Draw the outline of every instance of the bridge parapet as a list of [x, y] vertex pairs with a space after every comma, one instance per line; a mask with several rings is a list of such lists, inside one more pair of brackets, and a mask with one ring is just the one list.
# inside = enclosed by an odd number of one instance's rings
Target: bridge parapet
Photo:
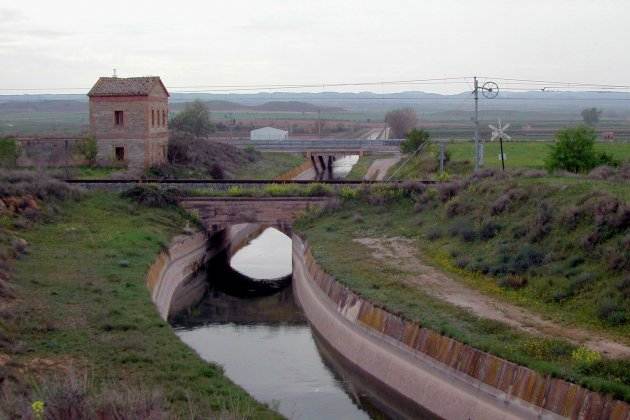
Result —
[[292, 226], [296, 219], [309, 209], [324, 207], [331, 199], [326, 197], [263, 197], [259, 198], [247, 197], [192, 197], [180, 199], [181, 207], [197, 216], [208, 231], [217, 231], [231, 225], [246, 223], [260, 224], [275, 227], [287, 234], [291, 234]]

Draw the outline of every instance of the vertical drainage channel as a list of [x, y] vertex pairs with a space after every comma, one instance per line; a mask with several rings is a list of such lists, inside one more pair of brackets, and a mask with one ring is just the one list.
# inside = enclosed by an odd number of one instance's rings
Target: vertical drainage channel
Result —
[[171, 321], [179, 337], [205, 360], [222, 365], [227, 376], [258, 400], [268, 404], [285, 416], [292, 419], [320, 419], [324, 418], [351, 419], [385, 418], [382, 412], [378, 411], [364, 398], [347, 373], [334, 368], [338, 365], [330, 352], [321, 351], [321, 346], [295, 300], [291, 286], [291, 238], [272, 228], [268, 228], [235, 254], [229, 262], [226, 254], [215, 257], [208, 265], [209, 291], [199, 304], [173, 317]]

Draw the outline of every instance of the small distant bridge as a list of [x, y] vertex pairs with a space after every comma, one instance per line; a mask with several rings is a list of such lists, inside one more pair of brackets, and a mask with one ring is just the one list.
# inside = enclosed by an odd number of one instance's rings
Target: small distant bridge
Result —
[[399, 151], [400, 145], [403, 139], [376, 140], [354, 139], [329, 139], [307, 140], [244, 140], [220, 140], [220, 142], [229, 144], [240, 148], [251, 147], [261, 151], [294, 153], [315, 154], [357, 155], [372, 154], [384, 154], [393, 153]]
[[310, 159], [317, 178], [322, 179], [327, 176], [331, 180], [333, 163], [337, 158], [354, 155], [362, 156], [368, 154], [384, 154], [399, 153], [402, 139], [377, 140], [357, 139], [320, 139], [316, 140], [244, 140], [220, 141], [242, 148], [250, 147], [260, 151], [292, 153], [303, 153], [306, 158]]

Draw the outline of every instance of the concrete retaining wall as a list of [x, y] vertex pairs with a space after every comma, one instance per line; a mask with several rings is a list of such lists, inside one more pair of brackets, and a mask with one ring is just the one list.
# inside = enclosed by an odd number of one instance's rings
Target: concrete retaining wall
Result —
[[440, 417], [451, 419], [556, 418], [630, 420], [630, 405], [562, 380], [541, 375], [531, 370], [476, 349], [384, 310], [359, 297], [322, 270], [313, 258], [307, 243], [298, 236], [293, 234], [293, 271], [295, 292], [312, 326], [340, 354], [391, 389]]
[[154, 302], [162, 318], [166, 320], [171, 316], [198, 303], [207, 289], [207, 273], [200, 269], [208, 260], [225, 250], [231, 255], [260, 232], [262, 226], [254, 224], [242, 224], [228, 227], [222, 231], [213, 233], [199, 232], [189, 235], [181, 235], [174, 237], [167, 249], [162, 251], [151, 266], [147, 274], [146, 282]]

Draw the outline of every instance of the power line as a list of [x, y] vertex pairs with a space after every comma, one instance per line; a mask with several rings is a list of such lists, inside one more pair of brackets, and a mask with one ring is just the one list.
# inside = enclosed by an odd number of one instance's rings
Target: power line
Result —
[[[176, 86], [168, 86], [169, 89], [213, 89], [230, 91], [235, 90], [257, 90], [280, 89], [313, 88], [365, 86], [394, 85], [435, 84], [466, 83], [465, 80], [471, 78], [466, 76], [458, 77], [431, 78], [423, 79], [400, 80], [388, 81], [356, 82], [329, 82], [296, 84], [230, 84], [208, 85]], [[0, 88], [0, 91], [30, 91], [53, 90], [86, 90], [91, 89], [88, 87], [49, 87], [45, 88]]]

